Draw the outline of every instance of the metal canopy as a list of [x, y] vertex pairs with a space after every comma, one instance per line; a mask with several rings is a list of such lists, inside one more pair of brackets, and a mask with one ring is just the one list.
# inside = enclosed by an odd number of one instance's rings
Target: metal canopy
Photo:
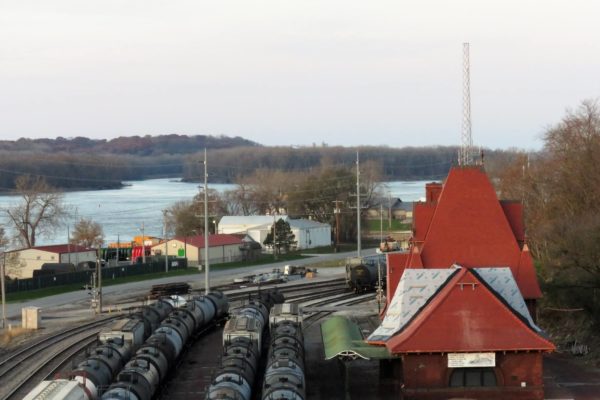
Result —
[[329, 360], [337, 357], [344, 361], [349, 361], [357, 359], [364, 359], [368, 360], [377, 359], [388, 359], [393, 358], [385, 346], [376, 346], [367, 344], [364, 339], [358, 325], [344, 317], [340, 316], [334, 316], [321, 324], [321, 331], [325, 353], [325, 359]]

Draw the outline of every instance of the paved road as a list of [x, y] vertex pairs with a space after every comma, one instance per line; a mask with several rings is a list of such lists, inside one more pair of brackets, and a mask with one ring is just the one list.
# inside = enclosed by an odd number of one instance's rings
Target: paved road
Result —
[[[323, 254], [315, 254], [311, 257], [292, 261], [284, 261], [256, 266], [231, 269], [210, 272], [211, 285], [231, 282], [234, 277], [238, 277], [265, 272], [269, 272], [274, 268], [283, 268], [284, 265], [292, 263], [296, 265], [307, 265], [317, 262], [340, 259], [355, 255], [357, 252], [347, 252], [345, 253]], [[90, 298], [87, 290], [81, 290], [18, 303], [8, 303], [6, 307], [9, 323], [19, 323], [21, 316], [21, 308], [31, 306], [40, 307], [44, 310], [50, 311], [54, 308], [66, 305], [89, 302]], [[204, 288], [205, 273], [195, 275], [176, 276], [103, 287], [103, 294], [105, 299], [111, 296], [124, 296], [130, 294], [147, 292], [151, 285], [165, 283], [186, 281], [196, 289]], [[339, 268], [324, 268], [319, 271], [319, 275], [324, 276], [343, 273], [343, 267]], [[368, 249], [362, 251], [363, 255], [375, 254], [375, 249]], [[108, 277], [104, 277], [105, 282]]]
[[600, 369], [585, 365], [581, 361], [567, 354], [562, 353], [553, 353], [544, 356], [544, 373], [545, 399], [552, 400], [558, 399], [563, 400], [569, 399], [580, 400], [596, 400], [600, 399]]

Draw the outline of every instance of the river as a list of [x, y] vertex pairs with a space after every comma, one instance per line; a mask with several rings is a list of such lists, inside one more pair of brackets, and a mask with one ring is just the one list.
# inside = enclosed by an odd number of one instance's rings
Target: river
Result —
[[[58, 228], [52, 236], [42, 236], [37, 240], [37, 245], [66, 243], [68, 235], [67, 225], [72, 229], [75, 222], [82, 217], [89, 218], [101, 224], [103, 228], [106, 242], [128, 241], [137, 235], [141, 235], [141, 229], [143, 224], [146, 235], [161, 237], [162, 233], [162, 211], [178, 201], [183, 200], [191, 200], [199, 191], [198, 183], [187, 183], [171, 178], [124, 182], [126, 186], [120, 189], [65, 192], [64, 197], [64, 204], [69, 208], [69, 216], [64, 226]], [[384, 182], [383, 193], [392, 197], [398, 197], [405, 201], [415, 201], [425, 196], [424, 189], [426, 181]], [[0, 208], [4, 209], [18, 203], [22, 199], [17, 196], [5, 196], [0, 196]], [[215, 189], [221, 192], [236, 187], [231, 184], [209, 184], [209, 188]], [[11, 230], [7, 223], [6, 217], [3, 212], [0, 216], [0, 221], [9, 235]]]

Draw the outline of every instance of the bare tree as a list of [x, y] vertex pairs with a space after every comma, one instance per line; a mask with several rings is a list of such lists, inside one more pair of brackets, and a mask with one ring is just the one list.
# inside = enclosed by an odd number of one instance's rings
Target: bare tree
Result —
[[5, 210], [8, 217], [15, 229], [16, 233], [15, 239], [22, 245], [28, 248], [35, 246], [37, 237], [42, 236], [46, 236], [54, 232], [56, 228], [60, 225], [65, 215], [65, 210], [62, 202], [63, 196], [49, 185], [46, 182], [43, 178], [35, 178], [28, 176], [21, 176], [16, 179], [16, 190], [20, 195], [22, 199], [21, 203]]
[[90, 248], [100, 248], [104, 242], [104, 235], [102, 227], [99, 223], [90, 219], [82, 218], [76, 223], [71, 239], [71, 243]]
[[226, 215], [242, 215], [246, 216], [256, 214], [258, 211], [255, 204], [253, 186], [240, 180], [237, 184], [237, 187], [224, 193], [224, 199], [227, 209]]
[[0, 253], [3, 253], [5, 250], [6, 245], [8, 244], [8, 240], [5, 235], [5, 231], [3, 227], [0, 227]]
[[600, 322], [600, 302], [596, 293], [600, 287], [600, 192], [600, 109], [595, 102], [584, 101], [578, 109], [566, 113], [561, 122], [549, 128], [544, 136], [544, 150], [538, 154], [518, 157], [513, 165], [506, 168], [500, 177], [499, 188], [503, 197], [522, 201], [525, 206], [525, 214], [528, 242], [540, 266], [539, 273], [544, 280], [546, 300], [564, 307], [582, 307], [596, 322]]
[[194, 204], [192, 201], [187, 201], [183, 200], [175, 203], [167, 209], [166, 217], [167, 219], [168, 235], [185, 236], [190, 236], [194, 235], [195, 231], [198, 232], [198, 227], [204, 223], [196, 212]]

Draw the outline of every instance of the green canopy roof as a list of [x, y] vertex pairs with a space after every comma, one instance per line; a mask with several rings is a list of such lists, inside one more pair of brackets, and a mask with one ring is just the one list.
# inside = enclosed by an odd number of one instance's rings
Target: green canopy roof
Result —
[[367, 359], [390, 359], [392, 357], [385, 346], [377, 346], [371, 345], [365, 342], [359, 327], [353, 322], [342, 316], [334, 316], [321, 324], [321, 330], [325, 353], [325, 359], [329, 360], [338, 357], [344, 360], [353, 360], [358, 358]]

